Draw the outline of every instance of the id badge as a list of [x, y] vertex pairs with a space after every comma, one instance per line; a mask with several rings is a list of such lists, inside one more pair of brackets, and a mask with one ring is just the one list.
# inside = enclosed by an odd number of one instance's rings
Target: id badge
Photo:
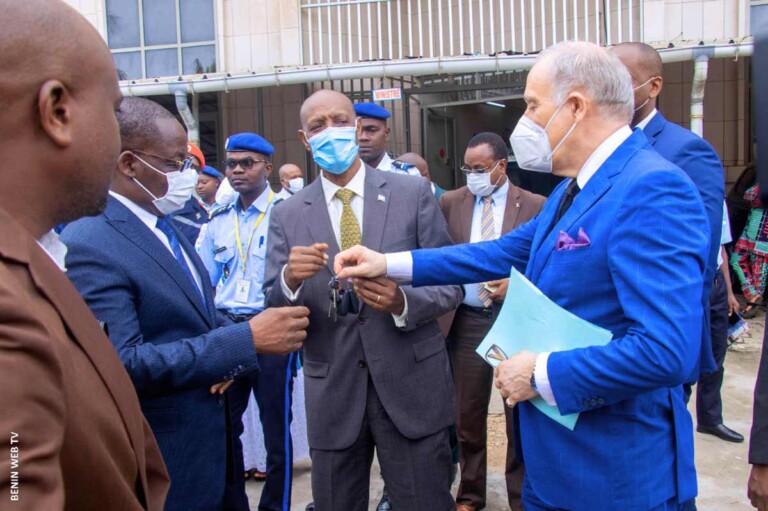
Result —
[[248, 303], [250, 287], [251, 287], [251, 281], [247, 279], [239, 279], [236, 284], [235, 296], [234, 300], [239, 303]]

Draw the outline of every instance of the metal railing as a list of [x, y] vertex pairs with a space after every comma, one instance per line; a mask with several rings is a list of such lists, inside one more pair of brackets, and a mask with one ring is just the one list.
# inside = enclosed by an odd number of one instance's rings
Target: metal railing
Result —
[[388, 60], [424, 57], [442, 57], [506, 52], [513, 53], [533, 53], [563, 40], [583, 40], [605, 45], [621, 42], [642, 40], [642, 0], [298, 0], [300, 9], [302, 60], [303, 65], [349, 63], [376, 60]]

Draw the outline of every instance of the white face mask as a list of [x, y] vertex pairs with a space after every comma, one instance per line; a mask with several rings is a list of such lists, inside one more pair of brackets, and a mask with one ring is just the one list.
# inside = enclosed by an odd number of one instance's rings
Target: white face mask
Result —
[[[641, 105], [635, 108], [633, 112], [635, 113], [639, 111], [641, 109], [651, 100], [650, 95]], [[639, 85], [633, 89], [633, 91], [637, 91], [639, 89], [643, 87], [656, 77], [652, 77], [642, 84]]]
[[181, 209], [191, 197], [197, 183], [198, 177], [197, 173], [192, 170], [190, 165], [185, 165], [184, 170], [165, 173], [159, 170], [134, 154], [134, 156], [151, 169], [165, 176], [167, 183], [167, 193], [162, 197], [157, 197], [135, 178], [133, 179], [146, 193], [152, 197], [154, 206], [164, 215], [169, 215]]
[[543, 128], [525, 115], [520, 119], [510, 138], [510, 143], [520, 168], [531, 171], [547, 173], [552, 173], [552, 161], [554, 154], [562, 145], [578, 124], [578, 120], [574, 123], [554, 149], [551, 149], [547, 132], [548, 128], [562, 108], [564, 104], [562, 104], [556, 110]]
[[292, 194], [296, 193], [304, 188], [304, 180], [301, 176], [288, 180], [288, 185], [287, 190]]
[[497, 163], [490, 172], [480, 173], [472, 173], [467, 175], [467, 186], [472, 194], [478, 197], [485, 197], [493, 193], [501, 179], [501, 175], [495, 184], [491, 182], [491, 177], [492, 173], [500, 162]]

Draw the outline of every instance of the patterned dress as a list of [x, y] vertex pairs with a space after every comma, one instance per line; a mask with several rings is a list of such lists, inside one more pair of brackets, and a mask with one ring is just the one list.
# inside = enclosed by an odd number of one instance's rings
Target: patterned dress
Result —
[[731, 265], [739, 279], [743, 293], [748, 302], [754, 302], [764, 294], [768, 272], [768, 211], [764, 210], [760, 198], [759, 185], [754, 185], [745, 192], [744, 198], [750, 204], [751, 208], [746, 227], [737, 242], [730, 260]]

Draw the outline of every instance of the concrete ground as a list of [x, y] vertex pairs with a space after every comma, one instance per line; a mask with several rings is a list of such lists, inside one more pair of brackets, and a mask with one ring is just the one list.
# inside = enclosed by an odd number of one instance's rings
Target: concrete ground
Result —
[[[726, 360], [726, 374], [722, 392], [725, 424], [748, 437], [744, 444], [733, 444], [722, 441], [712, 436], [695, 433], [696, 455], [699, 483], [698, 510], [703, 511], [747, 511], [752, 509], [746, 497], [746, 483], [749, 471], [747, 460], [748, 439], [752, 418], [752, 406], [753, 392], [765, 324], [765, 309], [756, 318], [750, 321], [751, 331], [741, 341], [730, 348]], [[506, 443], [503, 426], [502, 401], [496, 394], [492, 400], [489, 421], [489, 484], [486, 510], [495, 511], [507, 511], [503, 472]], [[302, 511], [311, 500], [310, 461], [305, 461], [294, 465], [294, 473], [292, 510]], [[383, 485], [378, 466], [375, 461], [372, 470], [370, 490], [370, 509], [374, 510], [382, 494]], [[256, 511], [263, 483], [249, 481], [246, 486], [252, 509]], [[691, 413], [695, 415], [695, 407], [690, 406]], [[453, 488], [455, 496], [456, 483]]]

